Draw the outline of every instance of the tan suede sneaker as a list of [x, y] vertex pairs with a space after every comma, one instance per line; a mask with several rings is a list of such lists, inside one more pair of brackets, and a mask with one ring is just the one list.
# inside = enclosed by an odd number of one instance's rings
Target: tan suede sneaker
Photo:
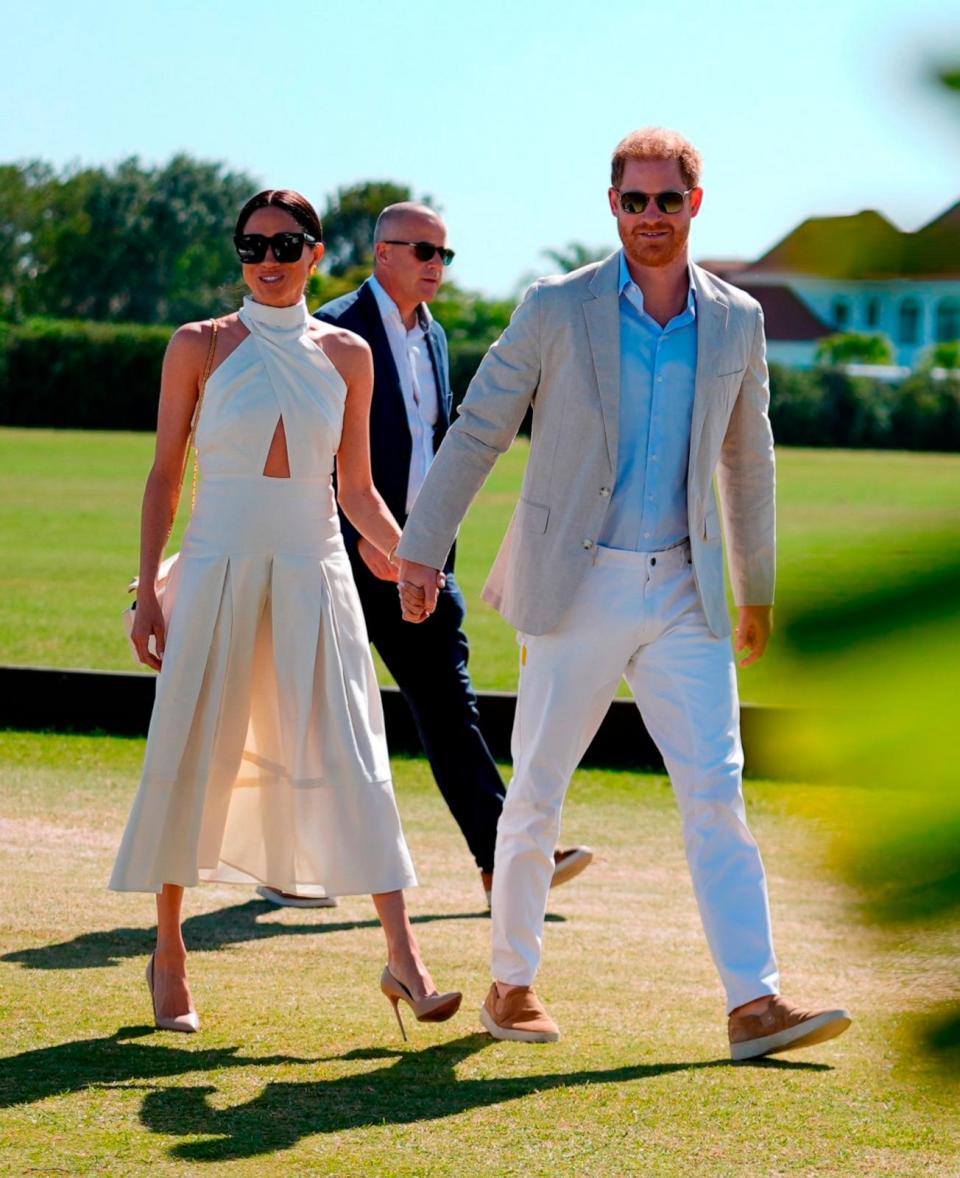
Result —
[[510, 991], [506, 997], [500, 998], [495, 982], [490, 988], [480, 1012], [480, 1020], [486, 1030], [496, 1039], [529, 1042], [557, 1042], [560, 1038], [560, 1032], [556, 1023], [551, 1019], [532, 987], [518, 988]]
[[732, 1015], [728, 1017], [728, 1030], [732, 1060], [742, 1060], [813, 1045], [840, 1035], [850, 1026], [852, 1019], [846, 1010], [803, 1010], [777, 995], [760, 1014]]

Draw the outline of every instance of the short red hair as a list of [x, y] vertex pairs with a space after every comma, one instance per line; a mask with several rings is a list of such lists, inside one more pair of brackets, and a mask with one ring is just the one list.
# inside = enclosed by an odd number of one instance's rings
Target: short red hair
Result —
[[702, 169], [702, 158], [698, 150], [687, 140], [677, 132], [666, 128], [646, 127], [630, 132], [617, 146], [613, 154], [611, 164], [611, 185], [618, 189], [628, 160], [675, 160], [679, 166], [684, 185], [688, 188], [698, 188]]

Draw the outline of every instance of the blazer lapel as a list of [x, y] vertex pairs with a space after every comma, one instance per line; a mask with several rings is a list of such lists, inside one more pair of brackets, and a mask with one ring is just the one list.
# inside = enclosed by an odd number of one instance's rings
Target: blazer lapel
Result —
[[619, 433], [620, 395], [620, 334], [618, 285], [619, 267], [619, 251], [605, 260], [598, 268], [588, 288], [589, 293], [583, 307], [601, 405], [609, 464], [612, 473], [616, 475]]
[[704, 281], [702, 273], [696, 265], [691, 267], [695, 289], [697, 312], [697, 355], [694, 402], [692, 415], [690, 453], [688, 477], [692, 484], [696, 472], [699, 447], [705, 421], [711, 406], [713, 393], [716, 387], [714, 379], [726, 329], [729, 308], [727, 302], [716, 294], [710, 285]]

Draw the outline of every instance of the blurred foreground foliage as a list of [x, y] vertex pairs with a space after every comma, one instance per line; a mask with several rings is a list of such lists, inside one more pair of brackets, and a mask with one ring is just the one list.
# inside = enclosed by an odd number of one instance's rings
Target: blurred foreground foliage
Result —
[[[915, 929], [921, 940], [960, 921], [960, 788], [957, 761], [957, 709], [960, 693], [960, 530], [942, 536], [943, 562], [920, 577], [867, 587], [858, 599], [838, 605], [822, 602], [790, 620], [784, 639], [796, 657], [793, 671], [799, 718], [789, 736], [766, 753], [790, 765], [793, 777], [852, 786], [861, 803], [850, 813], [848, 788], [841, 811], [829, 788], [822, 793], [819, 815], [836, 832], [832, 854], [836, 867], [862, 897], [864, 917], [870, 922]], [[928, 1046], [954, 1075], [960, 1075], [960, 978], [956, 1000], [946, 1009], [927, 1013], [920, 1032]]]
[[[783, 749], [798, 771], [860, 786], [864, 803], [857, 813], [838, 815], [840, 833], [834, 845], [838, 866], [864, 898], [864, 912], [872, 921], [933, 933], [960, 921], [960, 774], [957, 762], [957, 710], [960, 694], [960, 525], [942, 536], [942, 559], [923, 575], [871, 585], [854, 602], [839, 606], [825, 602], [792, 619], [786, 638], [797, 655], [797, 683], [800, 701], [820, 705], [797, 730], [792, 749]], [[918, 1012], [917, 1030], [931, 1052], [955, 1080], [960, 1074], [960, 974], [954, 969], [957, 988], [951, 1001], [936, 1011]], [[932, 70], [935, 84], [960, 93], [960, 69]], [[908, 543], [908, 537], [893, 536], [891, 543]]]

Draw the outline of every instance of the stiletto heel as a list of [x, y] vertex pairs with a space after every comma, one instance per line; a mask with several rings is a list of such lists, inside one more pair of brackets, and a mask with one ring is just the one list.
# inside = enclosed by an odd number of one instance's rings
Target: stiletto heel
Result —
[[399, 1007], [399, 998], [389, 993], [387, 996], [392, 1005], [397, 1022], [405, 1043], [408, 1039], [402, 1020]]
[[157, 1013], [156, 998], [154, 990], [154, 960], [155, 954], [151, 953], [146, 969], [146, 980], [152, 1001], [155, 1025], [158, 1029], [162, 1029], [186, 1033], [194, 1033], [200, 1030], [199, 1018], [195, 1010], [191, 1010], [184, 1014], [172, 1017], [160, 1018]]
[[405, 1042], [407, 1037], [402, 1021], [399, 1009], [400, 1000], [406, 1002], [417, 1020], [423, 1022], [442, 1022], [452, 1017], [460, 1007], [463, 995], [459, 992], [437, 993], [415, 1000], [405, 985], [391, 973], [389, 966], [385, 966], [380, 981], [381, 991], [391, 1003]]

